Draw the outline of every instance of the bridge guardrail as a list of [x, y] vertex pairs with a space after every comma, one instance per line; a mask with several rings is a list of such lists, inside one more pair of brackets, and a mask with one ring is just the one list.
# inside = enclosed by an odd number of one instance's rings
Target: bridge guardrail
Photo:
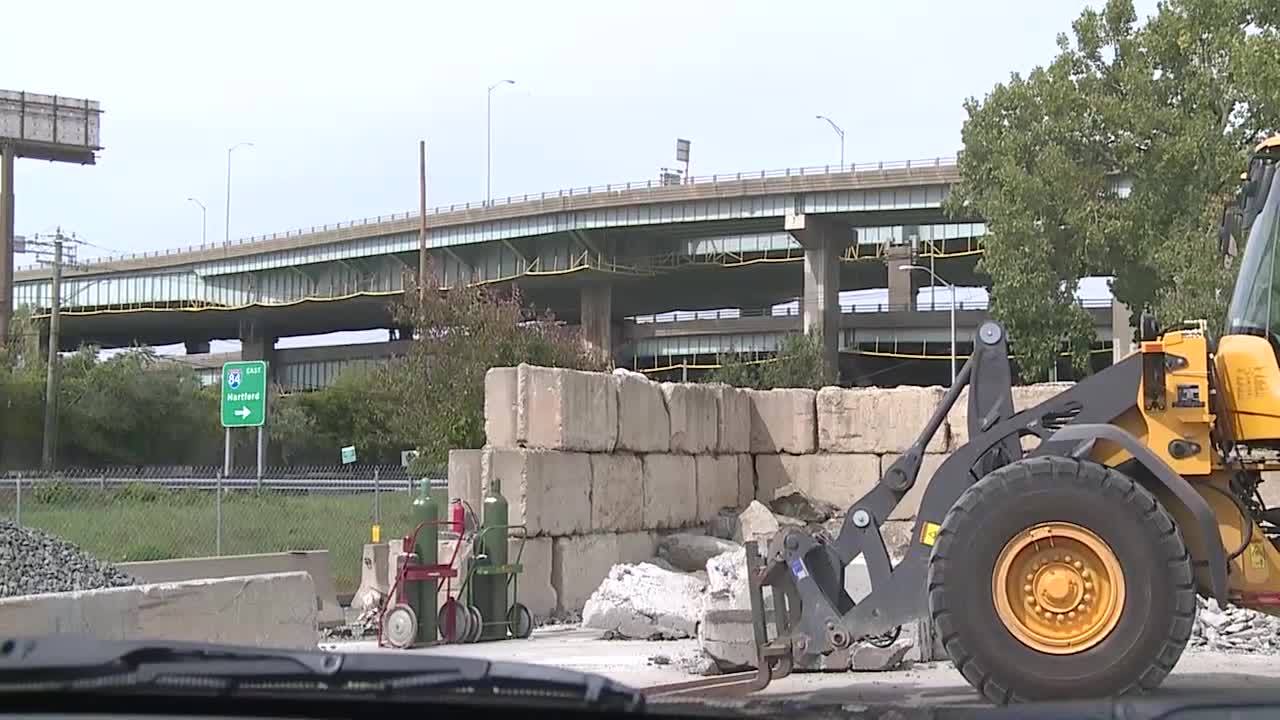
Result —
[[[438, 206], [427, 210], [427, 216], [561, 198], [571, 198], [597, 194], [666, 189], [676, 187], [706, 185], [776, 178], [832, 175], [952, 167], [957, 164], [957, 156], [931, 158], [815, 166], [691, 176], [676, 185], [653, 179], [591, 185], [507, 196], [487, 201], [475, 201]], [[281, 239], [378, 223], [418, 218], [418, 211], [407, 211], [278, 232], [241, 238], [227, 243], [216, 242], [137, 253], [103, 256], [86, 260], [84, 264], [90, 265], [183, 254]], [[14, 268], [18, 271], [39, 269], [39, 264]]]
[[[659, 324], [714, 320], [725, 320], [758, 317], [799, 317], [802, 311], [797, 305], [765, 308], [731, 308], [697, 311], [675, 311], [661, 314], [625, 317], [623, 321], [630, 324]], [[840, 308], [842, 314], [894, 312], [899, 311], [930, 312], [949, 312], [950, 304], [948, 298], [940, 298], [931, 308], [928, 303], [918, 302], [914, 307], [902, 304], [876, 303], [843, 303]], [[956, 304], [957, 311], [988, 310], [991, 304], [985, 299], [961, 299]], [[1111, 307], [1113, 300], [1106, 298], [1077, 299], [1077, 305], [1086, 309], [1101, 309]]]

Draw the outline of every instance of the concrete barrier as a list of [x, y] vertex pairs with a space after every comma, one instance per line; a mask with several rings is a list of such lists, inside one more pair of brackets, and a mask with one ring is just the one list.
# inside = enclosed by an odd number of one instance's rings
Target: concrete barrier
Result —
[[337, 599], [328, 550], [301, 551], [210, 557], [184, 558], [153, 561], [119, 563], [118, 567], [141, 583], [170, 583], [206, 579], [214, 579], [295, 572], [306, 572], [311, 576], [315, 591], [314, 605], [317, 611], [317, 620], [321, 628], [342, 625], [345, 617]]
[[22, 596], [0, 599], [0, 635], [31, 636], [58, 633], [77, 633], [108, 640], [147, 640], [207, 642], [289, 649], [314, 649], [318, 640], [315, 584], [308, 572], [293, 572], [151, 584], [95, 590]]

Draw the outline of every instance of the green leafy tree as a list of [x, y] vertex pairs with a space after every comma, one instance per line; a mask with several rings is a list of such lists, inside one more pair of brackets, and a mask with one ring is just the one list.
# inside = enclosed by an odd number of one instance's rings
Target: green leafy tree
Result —
[[537, 314], [525, 307], [516, 287], [466, 286], [444, 289], [431, 280], [423, 292], [409, 290], [396, 313], [401, 324], [415, 328], [416, 335], [406, 356], [389, 367], [386, 387], [399, 401], [393, 418], [398, 429], [420, 452], [417, 468], [441, 468], [447, 463], [448, 449], [481, 447], [484, 442], [484, 377], [489, 368], [525, 364], [591, 370], [608, 370], [608, 361], [589, 352], [575, 329], [567, 328], [548, 314]]
[[823, 357], [820, 334], [791, 334], [784, 338], [775, 356], [763, 361], [744, 355], [734, 354], [721, 359], [721, 366], [706, 376], [706, 382], [718, 382], [740, 387], [760, 389], [787, 388], [810, 388], [817, 389], [833, 383], [835, 379], [833, 369], [828, 367]]
[[1280, 13], [1272, 0], [1168, 0], [1147, 22], [1139, 24], [1131, 0], [1108, 0], [1102, 10], [1085, 10], [1073, 24], [1072, 37], [1058, 36], [1058, 54], [1050, 63], [996, 86], [983, 100], [967, 100], [959, 183], [948, 203], [957, 216], [981, 216], [989, 225], [981, 269], [992, 278], [992, 313], [1008, 327], [1026, 380], [1044, 379], [1065, 341], [1077, 369], [1084, 371], [1094, 333], [1088, 313], [1074, 303], [1074, 292], [1083, 276], [1111, 276], [1116, 299], [1133, 308], [1151, 307], [1167, 322], [1202, 317], [1215, 323], [1222, 317], [1233, 270], [1223, 267], [1216, 249], [1216, 227], [1224, 203], [1236, 187], [1249, 148], [1280, 124]]

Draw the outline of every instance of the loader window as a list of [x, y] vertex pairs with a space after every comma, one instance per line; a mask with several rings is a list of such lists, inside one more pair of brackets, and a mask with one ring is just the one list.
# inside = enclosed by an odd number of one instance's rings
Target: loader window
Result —
[[1264, 176], [1264, 181], [1259, 189], [1259, 196], [1266, 199], [1250, 230], [1228, 314], [1228, 333], [1242, 333], [1262, 335], [1275, 343], [1280, 342], [1280, 268], [1276, 268], [1280, 258], [1277, 247], [1280, 242], [1280, 174], [1274, 173], [1274, 164]]

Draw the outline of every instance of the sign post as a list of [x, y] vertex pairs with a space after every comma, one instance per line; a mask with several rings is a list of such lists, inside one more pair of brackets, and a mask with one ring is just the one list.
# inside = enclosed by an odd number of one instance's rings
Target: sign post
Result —
[[225, 428], [224, 473], [231, 473], [231, 429], [253, 427], [258, 429], [257, 474], [260, 480], [263, 472], [263, 428], [265, 424], [267, 408], [267, 363], [263, 361], [239, 361], [224, 363], [222, 371], [220, 410], [221, 424]]

